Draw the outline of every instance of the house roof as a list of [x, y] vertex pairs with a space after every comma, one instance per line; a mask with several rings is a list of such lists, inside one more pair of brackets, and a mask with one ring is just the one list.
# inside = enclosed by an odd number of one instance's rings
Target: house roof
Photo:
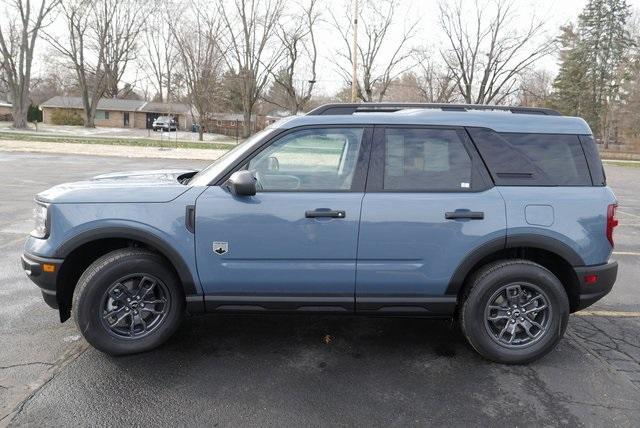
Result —
[[[244, 115], [241, 113], [214, 113], [210, 115], [212, 119], [222, 121], [240, 121], [240, 122], [244, 121]], [[251, 116], [251, 121], [255, 120], [256, 116], [257, 115], [253, 114]]]
[[[150, 102], [139, 100], [132, 100], [108, 98], [103, 98], [99, 100], [97, 108], [99, 110], [118, 111], [160, 113], [170, 113], [185, 114], [190, 112], [190, 108], [188, 105], [176, 103], [164, 103]], [[82, 99], [79, 97], [56, 96], [41, 104], [41, 107], [48, 108], [62, 108], [83, 109]]]
[[1, 99], [0, 100], [0, 106], [7, 107], [11, 107], [12, 105], [12, 104], [5, 100]]
[[162, 113], [170, 113], [185, 114], [190, 113], [191, 109], [189, 105], [178, 103], [169, 103], [151, 102], [147, 102], [137, 110], [141, 112]]

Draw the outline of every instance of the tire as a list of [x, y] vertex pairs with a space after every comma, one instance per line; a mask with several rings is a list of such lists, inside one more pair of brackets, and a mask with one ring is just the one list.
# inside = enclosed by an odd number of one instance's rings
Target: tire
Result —
[[[162, 256], [142, 249], [129, 248], [113, 251], [99, 258], [87, 268], [78, 281], [73, 297], [72, 308], [74, 321], [84, 338], [95, 348], [110, 355], [123, 355], [144, 352], [155, 348], [164, 342], [177, 330], [184, 314], [185, 300], [180, 281]], [[109, 324], [122, 317], [112, 328]], [[127, 328], [127, 323], [134, 325]], [[106, 318], [107, 314], [114, 314]]]
[[483, 357], [495, 362], [509, 364], [525, 364], [538, 359], [552, 351], [565, 333], [569, 314], [569, 301], [564, 287], [555, 275], [539, 264], [525, 260], [504, 260], [489, 264], [476, 272], [470, 280], [471, 286], [464, 297], [459, 316], [463, 333], [470, 345]]

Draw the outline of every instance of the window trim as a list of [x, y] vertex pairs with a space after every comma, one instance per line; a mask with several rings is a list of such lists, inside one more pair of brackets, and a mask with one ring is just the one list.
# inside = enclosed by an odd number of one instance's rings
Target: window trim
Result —
[[209, 186], [222, 186], [233, 173], [241, 169], [256, 156], [281, 139], [293, 133], [311, 129], [337, 129], [344, 128], [348, 129], [357, 128], [363, 129], [362, 139], [358, 156], [351, 188], [347, 189], [299, 190], [295, 189], [289, 190], [259, 190], [257, 194], [264, 193], [361, 193], [365, 191], [368, 169], [369, 160], [371, 152], [372, 140], [374, 126], [370, 124], [357, 124], [326, 124], [301, 126], [284, 130], [274, 134], [258, 145], [251, 152], [236, 160], [226, 172], [211, 182]]
[[[422, 125], [380, 125], [375, 127], [374, 132], [371, 157], [367, 179], [366, 188], [366, 193], [471, 193], [476, 193], [485, 191], [493, 187], [493, 183], [480, 157], [465, 130], [464, 127], [450, 126]], [[384, 189], [384, 170], [386, 155], [385, 133], [387, 129], [410, 129], [433, 130], [448, 130], [455, 131], [468, 155], [471, 162], [471, 187], [467, 189], [431, 190], [417, 189]]]

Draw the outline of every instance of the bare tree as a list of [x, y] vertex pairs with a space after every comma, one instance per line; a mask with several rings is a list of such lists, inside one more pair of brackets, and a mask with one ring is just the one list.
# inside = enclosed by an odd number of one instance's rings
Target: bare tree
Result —
[[457, 79], [448, 67], [444, 67], [440, 64], [433, 60], [433, 56], [429, 49], [424, 48], [415, 50], [415, 56], [418, 63], [416, 74], [418, 75], [417, 81], [418, 85], [417, 89], [420, 94], [423, 101], [433, 103], [450, 103], [456, 101], [456, 96], [455, 92], [457, 85]]
[[522, 73], [517, 93], [515, 95], [515, 101], [518, 105], [534, 107], [546, 107], [550, 102], [554, 76], [547, 70], [541, 69], [527, 70]]
[[113, 8], [113, 16], [105, 30], [107, 34], [106, 45], [104, 51], [106, 55], [105, 62], [106, 84], [105, 95], [112, 98], [130, 95], [133, 86], [129, 83], [119, 88], [129, 63], [136, 59], [138, 52], [138, 38], [149, 15], [147, 5], [138, 0], [119, 1], [115, 0], [104, 0], [105, 16], [107, 9]]
[[[309, 0], [307, 4], [302, 5], [302, 10], [300, 14], [286, 14], [279, 28], [278, 35], [283, 47], [284, 65], [276, 71], [271, 72], [274, 82], [273, 90], [283, 96], [270, 99], [268, 101], [286, 110], [293, 115], [304, 109], [311, 98], [316, 79], [316, 68], [318, 52], [314, 30], [319, 18], [319, 14], [317, 10], [317, 0]], [[303, 78], [299, 77], [305, 73], [309, 73]], [[303, 64], [306, 58], [309, 64]], [[278, 101], [280, 97], [283, 102]]]
[[60, 4], [69, 36], [60, 38], [52, 34], [47, 34], [47, 39], [54, 48], [65, 57], [76, 75], [85, 115], [84, 122], [86, 127], [95, 127], [95, 116], [99, 100], [106, 94], [113, 96], [119, 94], [118, 86], [129, 62], [135, 58], [136, 39], [140, 31], [144, 17], [140, 1], [122, 2], [115, 0], [70, 0]]
[[499, 104], [503, 102], [516, 91], [519, 75], [536, 61], [554, 51], [556, 41], [548, 38], [538, 41], [543, 36], [544, 22], [533, 17], [521, 31], [515, 27], [515, 0], [495, 0], [488, 3], [476, 0], [470, 10], [464, 7], [462, 0], [452, 1], [441, 0], [439, 22], [448, 42], [448, 48], [441, 52], [444, 61], [457, 82], [457, 90], [467, 103], [480, 104]]
[[[405, 72], [411, 69], [415, 64], [409, 63], [412, 53], [408, 45], [417, 33], [419, 21], [419, 17], [400, 16], [396, 13], [400, 10], [400, 0], [365, 0], [358, 14], [358, 22], [364, 33], [358, 37], [357, 52], [353, 52], [352, 43], [352, 34], [354, 30], [352, 11], [348, 9], [330, 13], [333, 26], [343, 43], [343, 49], [335, 53], [346, 62], [348, 66], [338, 65], [340, 73], [345, 81], [350, 84], [352, 79], [351, 71], [355, 58], [357, 58], [358, 71], [357, 94], [358, 98], [365, 102], [382, 101], [391, 82]], [[399, 38], [394, 40], [393, 33], [399, 34]], [[396, 30], [400, 25], [404, 26], [401, 32]], [[398, 23], [400, 18], [404, 24]]]
[[174, 71], [179, 60], [179, 54], [177, 50], [174, 36], [171, 28], [171, 24], [175, 19], [173, 13], [175, 5], [170, 2], [159, 2], [160, 7], [153, 12], [149, 17], [144, 28], [144, 39], [145, 55], [142, 56], [141, 63], [147, 73], [148, 78], [156, 92], [156, 98], [161, 102], [170, 100], [172, 96]]
[[30, 103], [30, 96], [32, 65], [36, 42], [40, 31], [46, 24], [45, 20], [58, 4], [60, 0], [47, 0], [35, 1], [33, 6], [31, 0], [12, 0], [3, 2], [6, 6], [4, 23], [0, 21], [0, 58], [2, 71], [13, 102], [13, 127], [18, 128], [26, 128], [28, 110]]
[[177, 23], [173, 22], [171, 28], [180, 55], [181, 69], [188, 92], [188, 97], [200, 121], [199, 140], [203, 141], [203, 127], [212, 121], [212, 116], [219, 102], [222, 88], [222, 78], [224, 71], [224, 53], [220, 46], [220, 19], [214, 12], [210, 13], [207, 8], [193, 7], [195, 17], [190, 20], [185, 20]]
[[261, 97], [268, 81], [270, 74], [276, 67], [281, 57], [281, 46], [269, 43], [273, 40], [283, 9], [283, 0], [233, 0], [232, 4], [220, 4], [219, 8], [225, 30], [225, 44], [228, 48], [226, 62], [238, 82], [243, 108], [243, 137], [249, 136], [252, 131], [252, 115], [256, 104]]

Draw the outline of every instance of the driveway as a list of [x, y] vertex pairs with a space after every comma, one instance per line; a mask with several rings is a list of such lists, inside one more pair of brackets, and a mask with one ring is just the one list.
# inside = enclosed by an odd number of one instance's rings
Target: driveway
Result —
[[86, 346], [71, 322], [59, 324], [56, 312], [45, 306], [37, 288], [26, 278], [18, 262], [24, 237], [31, 228], [32, 195], [54, 184], [118, 170], [204, 165], [202, 161], [146, 160], [109, 157], [0, 152], [0, 377], [0, 425], [94, 426], [147, 425], [210, 426], [220, 425], [303, 426], [349, 425], [364, 426], [412, 425], [589, 426], [640, 426], [640, 300], [636, 286], [640, 271], [640, 196], [637, 190], [640, 168], [615, 166], [607, 167], [609, 181], [620, 200], [616, 256], [620, 263], [620, 277], [612, 293], [585, 313], [571, 316], [567, 334], [556, 350], [538, 362], [525, 366], [503, 366], [483, 361], [465, 344], [456, 326], [449, 321], [311, 316], [202, 316], [187, 318], [176, 335], [157, 351], [114, 359]]

